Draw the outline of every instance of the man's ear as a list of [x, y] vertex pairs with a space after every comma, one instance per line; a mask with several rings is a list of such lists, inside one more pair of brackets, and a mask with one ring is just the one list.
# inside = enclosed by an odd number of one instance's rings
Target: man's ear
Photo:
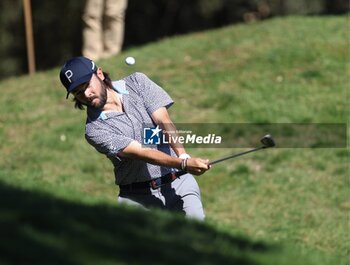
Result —
[[99, 67], [96, 72], [96, 75], [102, 80], [104, 80], [105, 79], [102, 68], [100, 67]]

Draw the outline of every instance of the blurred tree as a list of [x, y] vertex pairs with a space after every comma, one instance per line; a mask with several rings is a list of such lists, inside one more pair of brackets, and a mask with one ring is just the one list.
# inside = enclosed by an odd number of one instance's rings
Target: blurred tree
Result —
[[349, 1], [347, 0], [324, 0], [325, 7], [324, 12], [326, 14], [342, 14], [350, 11], [349, 5]]
[[266, 0], [267, 3], [271, 8], [272, 15], [286, 15], [295, 14], [302, 15], [315, 14], [319, 14], [323, 12], [324, 6], [323, 0], [307, 0], [309, 1], [303, 0], [295, 0], [291, 1], [281, 0]]
[[[0, 77], [18, 74], [23, 73], [27, 68], [25, 40], [24, 23], [22, 12], [22, 10], [18, 8], [21, 4], [22, 0], [14, 0], [10, 1], [0, 1], [0, 56], [1, 60], [0, 65]], [[20, 58], [24, 58], [24, 60], [18, 59]]]
[[36, 48], [36, 58], [38, 70], [48, 69], [62, 63], [65, 58], [73, 56], [81, 55], [82, 35], [82, 22], [81, 17], [85, 0], [77, 0], [71, 1], [67, 0], [53, 1], [31, 0], [32, 4], [33, 20]]
[[133, 0], [129, 0], [129, 5], [126, 18], [126, 29], [125, 44], [126, 46], [144, 43], [150, 41], [167, 36], [192, 32], [205, 29], [214, 28], [237, 22], [243, 21], [243, 14], [255, 8], [256, 4], [256, 0], [193, 0], [189, 1], [185, 0], [143, 0], [141, 5], [139, 1]]

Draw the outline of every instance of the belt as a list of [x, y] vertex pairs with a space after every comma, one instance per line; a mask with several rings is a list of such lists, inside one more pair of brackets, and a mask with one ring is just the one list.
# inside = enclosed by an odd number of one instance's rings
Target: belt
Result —
[[123, 185], [119, 185], [120, 190], [130, 190], [128, 191], [135, 189], [146, 189], [151, 187], [152, 189], [156, 189], [164, 185], [172, 182], [177, 178], [186, 173], [187, 172], [180, 171], [176, 172], [172, 172], [165, 175], [161, 177], [153, 179], [149, 181], [143, 182], [137, 182], [129, 184]]

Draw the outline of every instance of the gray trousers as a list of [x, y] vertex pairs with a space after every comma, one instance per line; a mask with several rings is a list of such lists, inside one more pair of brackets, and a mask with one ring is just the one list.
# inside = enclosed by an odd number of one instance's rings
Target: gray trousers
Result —
[[201, 200], [199, 187], [194, 177], [190, 174], [186, 174], [170, 183], [165, 185], [155, 190], [151, 188], [147, 189], [121, 190], [117, 201], [122, 204], [134, 205], [149, 209], [150, 208], [155, 207], [173, 211], [179, 211], [184, 213], [187, 217], [199, 220], [204, 220], [205, 217]]

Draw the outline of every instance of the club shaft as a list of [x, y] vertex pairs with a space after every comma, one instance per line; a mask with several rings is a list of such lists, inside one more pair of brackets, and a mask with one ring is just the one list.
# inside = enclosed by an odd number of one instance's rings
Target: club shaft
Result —
[[257, 151], [261, 149], [266, 148], [265, 146], [261, 146], [261, 147], [256, 148], [243, 152], [232, 155], [225, 157], [209, 162], [209, 165], [217, 164], [217, 163], [230, 159], [237, 157], [253, 152]]

